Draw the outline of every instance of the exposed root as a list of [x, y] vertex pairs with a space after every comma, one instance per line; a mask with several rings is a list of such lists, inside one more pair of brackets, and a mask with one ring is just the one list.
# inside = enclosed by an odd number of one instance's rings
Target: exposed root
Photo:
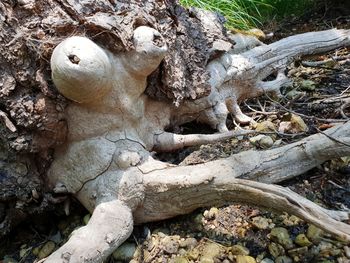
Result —
[[133, 221], [131, 211], [130, 209], [117, 200], [100, 203], [95, 209], [89, 222], [87, 225], [78, 229], [73, 232], [71, 237], [67, 243], [66, 243], [45, 260], [46, 263], [59, 263], [57, 262], [68, 263], [103, 262], [113, 251], [129, 237], [133, 229]]
[[146, 197], [142, 208], [137, 210], [135, 220], [140, 221], [150, 221], [155, 219], [159, 220], [181, 214], [188, 213], [199, 207], [205, 207], [215, 205], [223, 205], [229, 202], [241, 202], [261, 206], [282, 212], [285, 211], [295, 215], [319, 227], [343, 240], [350, 241], [350, 225], [337, 221], [340, 219], [349, 218], [348, 213], [328, 210], [319, 206], [288, 189], [280, 186], [267, 184], [230, 177], [224, 174], [210, 170], [199, 178], [193, 178], [191, 174], [178, 173], [178, 175], [164, 176], [161, 178], [148, 173], [145, 185]]
[[228, 131], [223, 133], [213, 134], [191, 134], [187, 135], [177, 134], [165, 132], [154, 136], [154, 146], [153, 150], [159, 152], [166, 152], [173, 151], [184, 148], [184, 147], [201, 145], [208, 144], [235, 137], [258, 133], [253, 130], [241, 130], [239, 131]]
[[[279, 88], [289, 82], [283, 72], [290, 60], [301, 55], [323, 52], [345, 45], [350, 45], [349, 30], [333, 30], [309, 33], [287, 38], [272, 44], [256, 47], [241, 54], [227, 53], [210, 62], [206, 68], [210, 75], [211, 94], [207, 97], [193, 101], [187, 101], [177, 108], [165, 102], [157, 102], [144, 95], [148, 76], [159, 64], [167, 50], [166, 43], [161, 42], [161, 46], [156, 46], [160, 33], [148, 27], [139, 27], [134, 34], [135, 50], [122, 54], [114, 54], [83, 38], [73, 38], [66, 40], [52, 57], [52, 73], [54, 82], [65, 96], [80, 103], [71, 103], [66, 109], [69, 132], [67, 144], [57, 149], [55, 159], [48, 176], [52, 185], [63, 183], [68, 191], [76, 194], [84, 205], [94, 213], [88, 225], [74, 232], [70, 240], [45, 262], [101, 262], [130, 235], [132, 228], [132, 213], [137, 223], [159, 220], [190, 212], [199, 207], [224, 204], [228, 202], [244, 202], [294, 214], [350, 242], [350, 226], [338, 221], [348, 217], [348, 213], [326, 210], [285, 188], [263, 183], [276, 183], [301, 174], [329, 159], [350, 155], [350, 122], [328, 130], [323, 134], [314, 135], [292, 144], [263, 152], [251, 151], [243, 152], [224, 159], [193, 166], [172, 166], [152, 159], [148, 151], [172, 151], [183, 147], [207, 143], [251, 133], [251, 131], [229, 132], [226, 126], [227, 115], [232, 112], [238, 122], [248, 122], [252, 120], [239, 109], [238, 102], [269, 92], [279, 93]], [[209, 135], [180, 135], [162, 132], [165, 128], [185, 123], [196, 120], [209, 124], [223, 134]], [[97, 201], [106, 196], [119, 199], [98, 204], [94, 210]], [[276, 79], [271, 81], [264, 81], [269, 75], [278, 73]], [[55, 191], [66, 191], [58, 187]], [[86, 45], [76, 45], [75, 41]], [[252, 179], [260, 182], [244, 180]]]
[[[201, 100], [212, 106], [211, 112], [207, 109], [205, 116], [200, 120], [216, 128], [221, 132], [227, 131], [226, 123], [226, 117], [229, 112], [233, 114], [239, 123], [246, 123], [251, 120], [248, 116], [244, 115], [240, 109], [237, 103], [249, 98], [256, 97], [267, 92], [272, 92], [279, 95], [281, 86], [289, 85], [290, 82], [283, 72], [287, 66], [294, 58], [309, 54], [322, 53], [342, 46], [346, 46], [350, 45], [350, 31], [333, 29], [325, 31], [305, 33], [289, 37], [268, 45], [261, 45], [239, 54], [227, 53], [209, 63], [207, 69], [211, 76], [210, 83], [212, 90], [210, 96]], [[277, 73], [277, 79], [270, 81], [264, 81], [269, 75]]]
[[134, 214], [135, 221], [144, 222], [160, 220], [188, 213], [201, 206], [222, 205], [228, 202], [244, 202], [292, 213], [346, 240], [350, 240], [350, 226], [336, 221], [350, 218], [347, 212], [331, 211], [322, 208], [289, 190], [282, 187], [244, 180], [237, 178], [253, 179], [265, 183], [276, 183], [303, 173], [329, 159], [349, 155], [350, 149], [348, 145], [350, 133], [350, 121], [345, 124], [328, 129], [324, 134], [317, 134], [304, 139], [298, 142], [274, 149], [260, 152], [254, 151], [248, 151], [233, 155], [231, 157], [202, 164], [191, 166], [168, 167], [151, 171], [144, 172], [145, 199], [142, 206], [138, 208]]

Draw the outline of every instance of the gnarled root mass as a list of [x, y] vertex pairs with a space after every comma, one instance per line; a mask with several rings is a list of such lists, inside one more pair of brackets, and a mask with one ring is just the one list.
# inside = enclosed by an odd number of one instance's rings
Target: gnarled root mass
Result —
[[[350, 45], [349, 30], [334, 30], [305, 34], [288, 38], [270, 45], [259, 46], [241, 54], [227, 53], [209, 63], [207, 69], [211, 76], [210, 83], [212, 90], [208, 97], [185, 102], [177, 108], [164, 102], [155, 101], [144, 94], [147, 77], [158, 65], [167, 52], [167, 45], [156, 30], [144, 26], [135, 30], [134, 38], [135, 50], [126, 54], [114, 54], [83, 38], [77, 38], [84, 46], [77, 44], [73, 38], [66, 40], [61, 48], [63, 59], [61, 64], [59, 49], [54, 54], [52, 64], [54, 81], [60, 91], [69, 98], [80, 103], [71, 103], [67, 108], [69, 132], [67, 144], [57, 149], [55, 159], [47, 175], [51, 185], [62, 185], [79, 199], [94, 214], [88, 225], [74, 232], [70, 240], [45, 262], [101, 262], [131, 234], [133, 220], [138, 223], [160, 220], [187, 213], [199, 207], [214, 205], [223, 205], [229, 202], [243, 202], [294, 214], [345, 240], [350, 241], [350, 226], [340, 221], [350, 218], [347, 212], [328, 210], [319, 206], [283, 187], [266, 183], [277, 183], [301, 174], [327, 160], [350, 154], [350, 122], [334, 127], [323, 134], [317, 134], [292, 144], [265, 151], [249, 151], [236, 154], [228, 158], [191, 166], [175, 166], [152, 159], [150, 151], [169, 151], [192, 145], [198, 145], [252, 132], [246, 131], [239, 134], [228, 131], [225, 123], [228, 112], [233, 113], [238, 121], [245, 122], [249, 121], [239, 108], [237, 102], [269, 92], [277, 92], [288, 80], [283, 72], [289, 61], [297, 56], [330, 50], [345, 45]], [[165, 128], [194, 120], [209, 124], [222, 133], [211, 135], [180, 135], [164, 132]], [[276, 80], [264, 81], [270, 74], [276, 74]], [[90, 48], [96, 52], [86, 53], [83, 48]], [[88, 54], [96, 54], [96, 61], [92, 58]], [[99, 70], [91, 68], [95, 62]], [[88, 237], [92, 242], [82, 242]]]
[[[144, 199], [133, 212], [134, 223], [142, 223], [161, 220], [188, 213], [198, 208], [214, 205], [218, 206], [233, 202], [245, 203], [260, 206], [277, 211], [286, 211], [314, 224], [342, 240], [350, 241], [350, 226], [340, 221], [349, 219], [349, 213], [344, 211], [332, 211], [319, 206], [285, 187], [266, 183], [274, 183], [298, 175], [330, 158], [348, 155], [350, 154], [350, 122], [328, 130], [325, 134], [317, 134], [304, 139], [298, 142], [275, 149], [258, 152], [254, 151], [243, 152], [224, 159], [191, 166], [164, 167], [151, 170], [143, 169], [147, 164], [140, 166], [139, 171], [142, 178], [144, 189]], [[131, 234], [132, 222], [131, 210], [120, 201], [114, 200], [97, 206], [88, 225], [74, 232], [72, 238], [45, 262], [101, 262]], [[83, 241], [91, 236], [91, 242]], [[254, 179], [261, 182], [256, 182], [248, 179]], [[86, 243], [87, 247], [81, 246]], [[155, 160], [150, 160], [151, 164]]]

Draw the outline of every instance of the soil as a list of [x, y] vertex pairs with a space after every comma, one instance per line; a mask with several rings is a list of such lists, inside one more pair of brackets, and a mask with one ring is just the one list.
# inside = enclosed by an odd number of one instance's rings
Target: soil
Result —
[[[271, 243], [279, 243], [273, 240], [272, 230], [278, 227], [286, 228], [296, 249], [304, 247], [295, 244], [297, 235], [308, 232], [309, 225], [287, 214], [279, 214], [240, 204], [231, 204], [225, 207], [198, 210], [189, 215], [179, 217], [169, 220], [135, 227], [133, 235], [127, 241], [138, 246], [133, 262], [236, 262], [240, 260], [232, 247], [237, 244], [249, 250], [249, 255], [258, 262], [265, 258], [275, 259], [267, 262], [290, 262], [285, 258], [281, 261], [272, 256]], [[279, 99], [263, 97], [245, 102], [242, 106], [243, 111], [253, 117], [257, 123], [272, 123], [277, 131], [283, 121], [290, 121], [291, 114], [300, 116], [309, 129], [300, 130], [293, 134], [289, 129], [273, 136], [274, 146], [286, 144], [305, 136], [319, 132], [337, 123], [346, 121], [350, 115], [350, 49], [343, 48], [324, 55], [302, 58], [289, 67], [288, 74], [293, 80], [293, 85], [283, 90], [284, 97]], [[72, 199], [66, 201], [56, 210], [43, 215], [34, 216], [20, 226], [0, 242], [0, 257], [5, 262], [37, 262], [38, 253], [49, 240], [53, 241], [56, 248], [66, 240], [71, 232], [88, 220], [88, 212]], [[315, 202], [332, 209], [350, 209], [350, 158], [341, 158], [324, 164], [295, 179], [282, 184]], [[332, 27], [349, 28], [350, 22], [350, 9], [328, 7], [326, 11], [322, 8], [301, 18], [294, 18], [264, 26], [266, 33], [273, 32], [272, 41], [294, 34], [309, 31], [327, 29]], [[206, 145], [196, 148], [189, 148], [175, 154], [160, 155], [160, 159], [176, 163], [193, 164], [228, 156], [239, 151], [261, 146], [252, 144], [249, 137], [229, 140], [211, 145]], [[295, 256], [290, 249], [283, 254], [294, 262], [350, 262], [349, 254], [346, 247], [349, 245], [323, 233], [322, 241], [313, 241], [308, 247]], [[199, 131], [214, 132], [207, 127], [189, 124], [181, 128], [183, 132], [188, 133]], [[215, 244], [219, 249], [219, 253], [207, 261], [203, 260], [208, 244]], [[196, 239], [192, 246], [182, 246], [181, 242]], [[257, 217], [269, 224], [263, 227], [256, 224]], [[229, 118], [228, 127], [233, 129], [236, 124]], [[331, 244], [326, 251], [320, 244]], [[108, 262], [117, 262], [112, 255]], [[318, 62], [313, 64], [308, 62]], [[174, 246], [169, 248], [169, 244]]]

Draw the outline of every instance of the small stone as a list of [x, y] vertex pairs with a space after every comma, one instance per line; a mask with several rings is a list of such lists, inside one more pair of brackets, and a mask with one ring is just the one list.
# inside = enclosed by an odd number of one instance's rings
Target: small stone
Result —
[[125, 242], [127, 243], [124, 243], [113, 252], [113, 258], [117, 261], [129, 262], [134, 256], [134, 255], [136, 251], [136, 245], [137, 244]]
[[288, 250], [288, 254], [292, 257], [296, 257], [297, 256], [299, 257], [304, 255], [308, 252], [308, 248], [306, 247], [298, 247], [300, 248], [296, 248], [294, 249]]
[[304, 132], [308, 131], [308, 127], [307, 126], [301, 117], [297, 115], [293, 114], [292, 113], [291, 122], [294, 129], [295, 133], [300, 132]]
[[45, 243], [40, 250], [38, 254], [38, 259], [42, 259], [47, 257], [54, 251], [55, 247], [55, 243], [53, 241], [49, 241]]
[[171, 262], [176, 263], [188, 263], [188, 260], [184, 257], [177, 257]]
[[32, 252], [34, 254], [32, 255], [38, 256], [39, 252], [40, 252], [41, 246], [40, 246], [33, 248]]
[[204, 218], [208, 220], [212, 220], [216, 218], [219, 213], [219, 209], [215, 207], [213, 207], [209, 210], [205, 210], [203, 214]]
[[287, 229], [286, 229], [282, 227], [276, 227], [278, 228], [273, 228], [270, 233], [270, 235], [271, 239], [283, 246], [285, 249], [289, 249], [293, 248], [293, 242], [290, 237]]
[[264, 258], [260, 263], [274, 263], [274, 261], [272, 259], [268, 258]]
[[253, 257], [249, 256], [238, 255], [236, 258], [236, 263], [256, 263], [256, 261]]
[[340, 256], [342, 254], [342, 250], [340, 249], [333, 249], [330, 251], [330, 255], [334, 257]]
[[152, 235], [152, 237], [148, 240], [147, 249], [149, 251], [151, 251], [153, 248], [158, 246], [159, 244], [159, 239], [157, 235]]
[[349, 263], [349, 260], [345, 257], [341, 257], [337, 258], [337, 263]]
[[302, 90], [308, 91], [312, 91], [315, 90], [316, 86], [314, 81], [310, 80], [304, 80], [299, 84], [301, 84], [300, 86]]
[[199, 256], [200, 253], [199, 253], [198, 249], [191, 249], [193, 250], [189, 251], [187, 255], [190, 260], [197, 260]]
[[295, 89], [294, 89], [290, 91], [286, 94], [286, 98], [289, 99], [296, 99], [301, 97], [307, 94], [305, 92], [301, 92]]
[[199, 214], [195, 216], [194, 220], [194, 224], [196, 229], [201, 230], [203, 227], [203, 215], [201, 214]]
[[179, 246], [183, 248], [193, 249], [193, 248], [197, 246], [198, 242], [195, 238], [186, 238], [186, 239], [180, 242]]
[[170, 231], [168, 229], [164, 228], [158, 228], [152, 231], [154, 232], [151, 233], [155, 234], [159, 235], [158, 236], [162, 238], [170, 234]]
[[236, 244], [238, 245], [235, 245], [231, 247], [231, 251], [233, 255], [249, 255], [250, 251], [246, 247]]
[[201, 255], [202, 253], [202, 255], [200, 258], [200, 262], [214, 262], [214, 258], [216, 258], [220, 253], [222, 249], [221, 248], [218, 244], [214, 243], [208, 243], [203, 247]]
[[26, 245], [22, 245], [20, 250], [19, 255], [21, 259], [27, 255], [32, 248], [31, 247], [27, 248]]
[[264, 122], [257, 123], [255, 129], [258, 132], [271, 132], [276, 131], [275, 125], [270, 121], [262, 121]]
[[161, 240], [161, 243], [163, 247], [163, 249], [166, 253], [170, 254], [174, 254], [178, 252], [179, 247], [179, 243], [173, 238], [169, 236], [167, 236]]
[[333, 244], [329, 242], [321, 241], [318, 245], [319, 255], [324, 256], [322, 257], [327, 257], [331, 256], [332, 252], [334, 249]]
[[255, 259], [256, 259], [256, 261], [260, 263], [266, 256], [267, 252], [265, 251], [261, 253], [262, 254], [257, 255]]
[[277, 257], [285, 254], [285, 249], [279, 244], [273, 242], [268, 245], [269, 254], [270, 253], [274, 258], [278, 258]]
[[307, 238], [313, 242], [313, 243], [318, 244], [323, 236], [324, 232], [324, 231], [317, 227], [313, 225], [310, 225], [308, 228], [306, 236], [309, 237]]
[[184, 256], [188, 253], [187, 252], [185, 249], [181, 248], [178, 250], [178, 255], [183, 256]]
[[346, 257], [350, 259], [350, 247], [346, 246], [344, 246], [344, 249]]
[[281, 256], [275, 259], [275, 263], [293, 263], [293, 260], [290, 258], [286, 256]]
[[87, 225], [91, 217], [91, 216], [92, 215], [88, 214], [84, 216], [83, 221], [85, 225]]
[[269, 226], [269, 222], [267, 218], [259, 216], [252, 218], [252, 223], [256, 228], [261, 229], [267, 229]]
[[283, 220], [283, 224], [287, 226], [294, 226], [299, 224], [303, 221], [301, 219], [293, 215], [289, 217], [287, 217]]
[[250, 142], [257, 147], [264, 149], [270, 148], [273, 144], [274, 143], [272, 138], [270, 136], [262, 135], [258, 135], [249, 139]]
[[204, 257], [201, 257], [200, 262], [203, 263], [215, 263], [214, 259], [206, 256], [202, 256]]
[[295, 243], [299, 245], [300, 246], [305, 247], [303, 246], [308, 246], [312, 245], [312, 242], [307, 238], [305, 234], [300, 234], [298, 235], [297, 235], [295, 239]]

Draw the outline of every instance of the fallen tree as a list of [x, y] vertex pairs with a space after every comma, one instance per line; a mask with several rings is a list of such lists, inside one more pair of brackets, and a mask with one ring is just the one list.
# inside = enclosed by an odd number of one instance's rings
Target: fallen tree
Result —
[[[188, 146], [211, 142], [243, 134], [227, 130], [226, 117], [231, 112], [239, 123], [247, 123], [251, 119], [241, 112], [238, 103], [243, 100], [271, 92], [278, 94], [281, 87], [290, 82], [284, 73], [286, 66], [294, 59], [303, 55], [324, 52], [340, 47], [350, 45], [350, 31], [336, 29], [293, 36], [266, 46], [250, 36], [234, 35], [230, 37], [221, 29], [213, 35], [220, 36], [219, 42], [208, 40], [213, 49], [193, 54], [198, 55], [199, 65], [194, 57], [178, 57], [182, 47], [196, 50], [206, 46], [171, 38], [167, 31], [177, 27], [182, 35], [181, 27], [190, 25], [182, 18], [189, 15], [174, 2], [149, 3], [145, 10], [166, 10], [174, 23], [170, 28], [168, 19], [164, 25], [158, 21], [137, 20], [129, 29], [130, 40], [117, 30], [119, 23], [123, 23], [130, 14], [122, 12], [122, 7], [139, 7], [143, 4], [128, 4], [111, 1], [102, 1], [91, 5], [86, 2], [78, 4], [67, 1], [47, 2], [65, 12], [73, 19], [95, 34], [97, 26], [103, 27], [104, 37], [119, 41], [119, 47], [112, 41], [103, 41], [98, 44], [81, 34], [79, 27], [73, 36], [49, 42], [55, 50], [49, 52], [52, 79], [57, 89], [68, 101], [63, 114], [66, 119], [58, 118], [57, 109], [44, 105], [42, 109], [51, 109], [50, 125], [61, 130], [38, 136], [41, 138], [56, 136], [48, 143], [37, 148], [37, 152], [42, 154], [50, 148], [55, 147], [52, 165], [45, 170], [47, 185], [56, 194], [73, 194], [93, 215], [87, 225], [73, 232], [68, 242], [47, 258], [44, 262], [102, 262], [124, 241], [130, 236], [134, 223], [141, 223], [164, 219], [190, 212], [199, 207], [211, 205], [220, 205], [230, 202], [243, 202], [281, 211], [288, 211], [332, 233], [345, 240], [350, 241], [350, 226], [340, 221], [350, 218], [346, 211], [331, 211], [317, 205], [285, 188], [272, 184], [297, 176], [329, 159], [350, 155], [349, 123], [334, 127], [321, 134], [314, 135], [295, 143], [271, 150], [243, 152], [224, 159], [191, 166], [177, 166], [154, 159], [151, 152], [171, 151]], [[191, 121], [196, 121], [208, 124], [220, 133], [211, 135], [197, 134], [185, 135], [166, 132], [172, 128]], [[4, 113], [5, 124], [10, 132], [16, 132], [19, 115], [12, 112], [15, 107], [11, 102], [12, 96], [3, 96], [7, 102], [7, 108], [16, 124]], [[208, 28], [216, 28], [220, 21], [217, 16], [197, 11], [196, 16]], [[42, 84], [42, 94], [46, 88], [46, 97], [50, 96], [48, 81], [50, 77], [37, 71], [35, 80]], [[33, 135], [26, 147], [32, 151], [38, 143], [38, 137]], [[65, 100], [58, 95], [52, 95], [53, 104], [58, 105]], [[188, 80], [181, 80], [191, 68], [194, 75]], [[18, 135], [13, 141], [15, 146], [22, 145]], [[116, 17], [109, 16], [106, 10], [116, 12]], [[241, 50], [235, 47], [234, 42], [243, 46]], [[205, 34], [200, 39], [210, 38], [210, 33]], [[196, 61], [191, 63], [185, 68], [186, 60]], [[41, 4], [31, 3], [37, 9]], [[11, 95], [10, 83], [6, 89]], [[81, 242], [88, 237], [91, 242]], [[142, 13], [146, 19], [150, 14]], [[189, 31], [187, 38], [195, 31]], [[169, 90], [173, 83], [175, 90]], [[156, 95], [163, 91], [163, 96]]]

